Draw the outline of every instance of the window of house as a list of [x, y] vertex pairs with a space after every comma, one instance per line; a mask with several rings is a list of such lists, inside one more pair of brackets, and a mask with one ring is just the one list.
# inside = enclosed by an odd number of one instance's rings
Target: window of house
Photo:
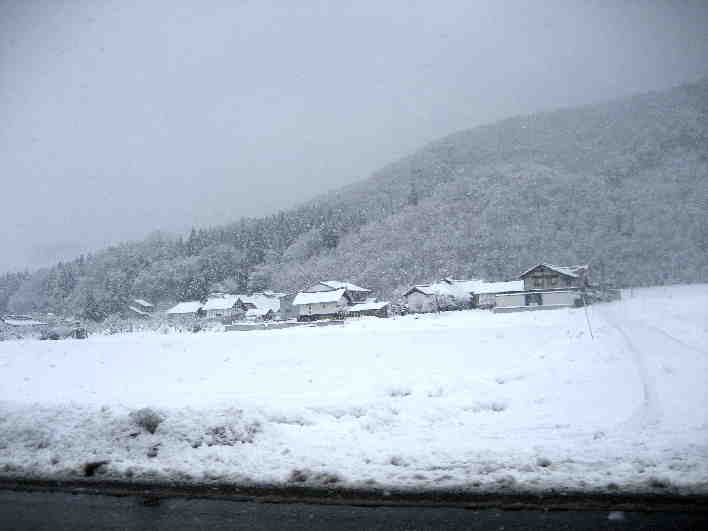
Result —
[[541, 287], [542, 285], [542, 278], [540, 277], [535, 277], [534, 280], [534, 286], [537, 287]]
[[525, 306], [535, 306], [543, 304], [542, 293], [530, 293], [525, 295]]
[[557, 276], [553, 276], [552, 278], [551, 276], [551, 285], [555, 285], [554, 286], [557, 284], [558, 278]]

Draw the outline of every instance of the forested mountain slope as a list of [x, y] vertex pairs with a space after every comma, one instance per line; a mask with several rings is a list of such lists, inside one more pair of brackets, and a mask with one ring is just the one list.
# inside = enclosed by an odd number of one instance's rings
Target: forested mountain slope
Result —
[[155, 300], [178, 300], [204, 296], [210, 289], [256, 289], [268, 286], [292, 292], [319, 278], [343, 278], [376, 288], [381, 294], [393, 295], [411, 283], [432, 280], [444, 275], [507, 279], [537, 261], [591, 263], [595, 279], [623, 285], [708, 281], [708, 80], [663, 92], [646, 94], [620, 101], [518, 117], [452, 134], [385, 168], [365, 180], [276, 215], [193, 232], [187, 239], [158, 234], [142, 242], [116, 246], [95, 254], [26, 276], [9, 275], [0, 279], [0, 311], [53, 311], [78, 314], [97, 319], [121, 310], [132, 295], [140, 295]]

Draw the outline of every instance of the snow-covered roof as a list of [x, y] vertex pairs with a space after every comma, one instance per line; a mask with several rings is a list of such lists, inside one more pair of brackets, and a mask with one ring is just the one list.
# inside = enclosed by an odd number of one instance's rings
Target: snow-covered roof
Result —
[[152, 308], [154, 305], [151, 303], [143, 299], [134, 299], [134, 301], [132, 301], [140, 306], [147, 308]]
[[371, 292], [371, 290], [361, 287], [351, 283], [333, 280], [329, 280], [320, 282], [319, 284], [326, 286], [332, 289], [332, 290], [336, 290], [344, 288], [348, 291], [355, 292]]
[[245, 315], [247, 318], [256, 317], [263, 317], [268, 315], [268, 313], [272, 313], [272, 309], [267, 308], [269, 309], [252, 308], [252, 309], [247, 310]]
[[251, 295], [239, 295], [238, 297], [245, 303], [252, 303], [257, 309], [264, 310], [271, 310], [274, 312], [280, 311], [280, 297], [274, 295], [270, 295], [265, 292], [261, 293], [255, 293]]
[[488, 284], [480, 279], [461, 280], [449, 279], [444, 279], [443, 281], [448, 287], [448, 292], [453, 296], [460, 298], [465, 298], [471, 294], [469, 293], [475, 292], [481, 286]]
[[263, 294], [269, 297], [282, 298], [288, 295], [286, 294], [288, 293], [279, 292], [275, 292], [270, 290], [266, 290], [262, 292]]
[[10, 326], [20, 327], [25, 326], [29, 327], [30, 326], [42, 326], [47, 324], [47, 323], [40, 321], [32, 319], [20, 319], [6, 318], [2, 320], [6, 324]]
[[131, 305], [130, 307], [129, 305], [129, 309], [139, 315], [144, 316], [150, 316], [150, 314], [136, 307]]
[[404, 297], [416, 291], [431, 296], [442, 296], [453, 297], [461, 299], [469, 298], [471, 293], [480, 285], [485, 284], [482, 280], [460, 280], [444, 279], [443, 281], [431, 284], [417, 285], [408, 290], [404, 295]]
[[300, 305], [321, 303], [334, 302], [339, 301], [345, 294], [346, 289], [342, 288], [336, 290], [320, 292], [301, 292], [297, 294], [293, 301], [292, 305]]
[[205, 311], [214, 310], [225, 310], [233, 308], [239, 299], [239, 295], [221, 295], [217, 296], [209, 297], [203, 308]]
[[541, 294], [564, 293], [581, 293], [579, 289], [575, 288], [568, 289], [559, 289], [537, 290], [524, 290], [516, 292], [510, 293], [497, 293], [497, 295], [502, 296], [512, 296], [530, 294]]
[[543, 263], [539, 263], [528, 269], [518, 276], [522, 278], [537, 268], [542, 266], [557, 272], [560, 274], [574, 278], [579, 278], [581, 272], [587, 271], [588, 265], [560, 266], [549, 264]]
[[409, 289], [403, 296], [407, 296], [415, 292], [419, 292], [425, 295], [433, 296], [434, 295], [439, 294], [435, 286], [431, 285], [416, 285]]
[[352, 312], [366, 311], [375, 310], [379, 310], [384, 308], [390, 305], [390, 301], [367, 301], [367, 302], [356, 304], [348, 308], [347, 311]]
[[491, 294], [509, 292], [520, 291], [524, 291], [524, 282], [520, 279], [515, 281], [499, 282], [486, 282], [479, 285], [473, 290], [473, 293], [478, 294]]
[[169, 309], [166, 313], [171, 315], [178, 314], [192, 314], [198, 312], [202, 307], [201, 302], [197, 301], [187, 301], [185, 302], [181, 302]]

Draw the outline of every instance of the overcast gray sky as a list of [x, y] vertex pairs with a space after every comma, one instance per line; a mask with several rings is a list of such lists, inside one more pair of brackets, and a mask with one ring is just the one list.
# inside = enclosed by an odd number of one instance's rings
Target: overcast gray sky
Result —
[[708, 2], [702, 1], [429, 1], [194, 1], [168, 0], [64, 1], [0, 0], [0, 270], [37, 266], [109, 243], [140, 237], [156, 229], [183, 230], [272, 212], [367, 176], [383, 165], [451, 132], [517, 114], [608, 99], [698, 79], [708, 74]]

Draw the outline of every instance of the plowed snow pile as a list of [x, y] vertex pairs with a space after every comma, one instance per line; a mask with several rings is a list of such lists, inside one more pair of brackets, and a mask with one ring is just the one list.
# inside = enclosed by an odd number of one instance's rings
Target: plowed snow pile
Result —
[[697, 285], [625, 291], [623, 301], [588, 308], [592, 337], [582, 308], [500, 315], [478, 310], [388, 319], [368, 318], [333, 327], [304, 327], [270, 331], [160, 335], [91, 336], [88, 340], [0, 342], [0, 477], [93, 478], [117, 479], [320, 485], [355, 487], [529, 491], [553, 489], [671, 492], [708, 492], [708, 285]]

